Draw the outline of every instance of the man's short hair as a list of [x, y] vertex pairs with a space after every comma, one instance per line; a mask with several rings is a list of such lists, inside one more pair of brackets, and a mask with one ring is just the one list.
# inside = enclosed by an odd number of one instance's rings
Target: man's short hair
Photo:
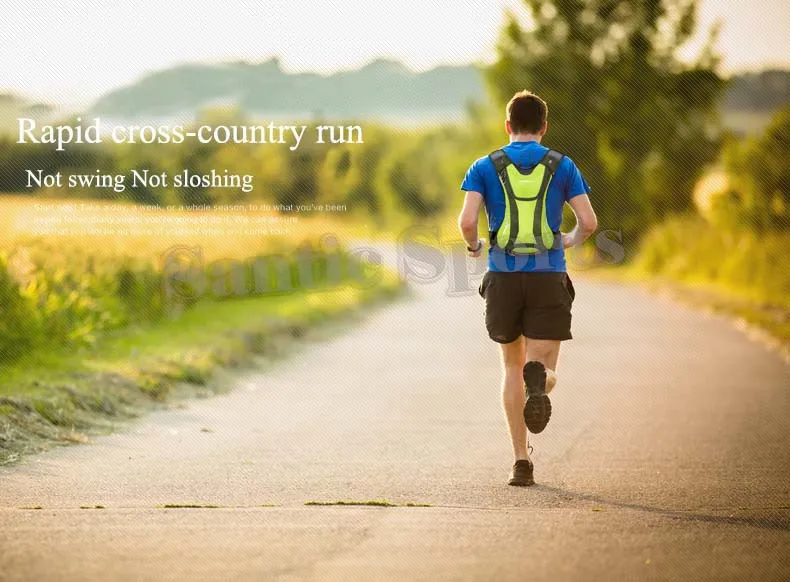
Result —
[[506, 106], [506, 118], [510, 123], [512, 132], [517, 134], [524, 133], [536, 134], [540, 132], [547, 120], [548, 110], [546, 103], [538, 95], [526, 90], [524, 90], [516, 93]]

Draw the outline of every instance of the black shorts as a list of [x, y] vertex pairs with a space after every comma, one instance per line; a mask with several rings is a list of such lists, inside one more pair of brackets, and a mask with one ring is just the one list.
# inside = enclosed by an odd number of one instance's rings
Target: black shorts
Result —
[[567, 340], [571, 339], [571, 306], [576, 294], [570, 278], [565, 272], [497, 272], [487, 271], [480, 284], [479, 293], [486, 300], [485, 321], [490, 338], [499, 343], [510, 343], [523, 335], [528, 338], [540, 339]]

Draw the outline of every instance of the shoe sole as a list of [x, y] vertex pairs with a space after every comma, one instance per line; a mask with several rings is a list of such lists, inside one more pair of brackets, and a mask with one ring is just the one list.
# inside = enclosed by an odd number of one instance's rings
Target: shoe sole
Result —
[[522, 482], [512, 481], [512, 480], [508, 482], [508, 485], [511, 486], [522, 487], [526, 487], [531, 486], [535, 484], [534, 479], [530, 479], [529, 481]]
[[529, 471], [527, 478], [520, 479], [516, 477], [511, 473], [511, 476], [508, 482], [508, 485], [513, 486], [530, 486], [535, 484], [534, 477], [534, 465], [533, 469]]
[[526, 426], [531, 433], [537, 434], [543, 431], [547, 425], [551, 416], [552, 409], [550, 399], [545, 393], [546, 381], [546, 370], [542, 362], [530, 361], [524, 366], [523, 375], [527, 393], [527, 399], [524, 411], [524, 418]]

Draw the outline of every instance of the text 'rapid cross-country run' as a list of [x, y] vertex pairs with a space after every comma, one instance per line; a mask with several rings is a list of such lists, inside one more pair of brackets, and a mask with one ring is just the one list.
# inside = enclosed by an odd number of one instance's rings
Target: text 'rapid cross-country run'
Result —
[[[179, 144], [191, 139], [203, 144], [213, 143], [222, 144], [284, 144], [293, 152], [299, 147], [308, 129], [309, 125], [292, 125], [275, 123], [246, 125], [201, 125], [197, 126], [171, 125], [103, 125], [101, 119], [97, 117], [90, 124], [82, 124], [82, 117], [76, 117], [76, 124], [40, 125], [33, 118], [18, 118], [18, 144], [56, 144], [56, 151], [63, 151], [68, 144], [99, 144], [108, 136], [114, 142], [120, 144]], [[315, 136], [314, 143], [323, 144], [364, 143], [362, 127], [357, 125], [347, 126], [318, 125], [314, 127]]]

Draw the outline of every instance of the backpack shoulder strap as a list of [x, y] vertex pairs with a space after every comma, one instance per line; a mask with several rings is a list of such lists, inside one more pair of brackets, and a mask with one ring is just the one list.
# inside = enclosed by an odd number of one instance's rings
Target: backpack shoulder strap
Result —
[[546, 166], [553, 176], [556, 171], [565, 155], [555, 150], [550, 149], [543, 158], [540, 163]]
[[512, 162], [503, 149], [499, 149], [488, 155], [494, 165], [497, 174], [499, 174]]

